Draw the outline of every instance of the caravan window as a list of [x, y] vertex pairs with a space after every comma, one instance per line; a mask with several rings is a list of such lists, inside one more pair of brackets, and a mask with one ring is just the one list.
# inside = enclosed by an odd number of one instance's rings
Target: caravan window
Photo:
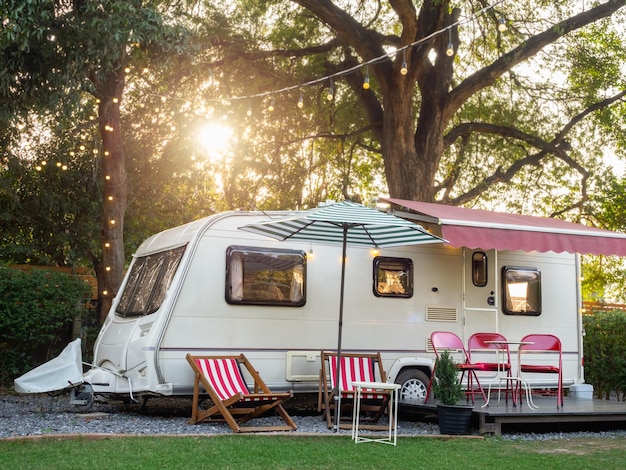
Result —
[[542, 313], [541, 286], [541, 274], [538, 268], [504, 266], [502, 269], [502, 283], [503, 291], [502, 296], [504, 300], [503, 305], [503, 313], [511, 315], [530, 315], [537, 316]]
[[306, 256], [305, 251], [280, 249], [270, 249], [240, 246], [231, 246], [227, 249], [226, 258], [226, 301], [230, 304], [238, 304], [284, 306], [303, 306], [306, 301]]
[[486, 287], [488, 280], [488, 269], [487, 257], [486, 253], [480, 251], [472, 253], [472, 281], [474, 286], [479, 287]]
[[170, 250], [142, 257], [136, 259], [128, 276], [127, 282], [115, 312], [121, 317], [148, 315], [155, 312], [161, 306], [185, 250], [185, 246]]
[[410, 298], [413, 294], [413, 264], [411, 259], [407, 258], [377, 257], [373, 260], [374, 272], [374, 283], [373, 287], [374, 295], [380, 297], [393, 297]]

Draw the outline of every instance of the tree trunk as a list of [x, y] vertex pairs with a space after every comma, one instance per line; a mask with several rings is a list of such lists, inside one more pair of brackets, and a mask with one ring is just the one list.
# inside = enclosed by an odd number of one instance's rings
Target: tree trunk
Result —
[[120, 104], [125, 83], [123, 72], [109, 74], [106, 79], [98, 84], [96, 95], [99, 99], [99, 125], [102, 141], [102, 151], [101, 160], [102, 164], [103, 192], [100, 226], [102, 238], [102, 253], [100, 266], [95, 266], [98, 276], [100, 315], [101, 322], [105, 319], [113, 300], [121, 284], [124, 273], [124, 260], [123, 225], [127, 199], [127, 181], [121, 129]]

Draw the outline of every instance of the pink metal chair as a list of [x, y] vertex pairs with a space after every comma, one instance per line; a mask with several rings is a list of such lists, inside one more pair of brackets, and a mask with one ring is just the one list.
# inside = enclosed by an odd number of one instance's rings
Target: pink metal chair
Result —
[[[520, 345], [520, 374], [525, 373], [542, 373], [557, 374], [557, 408], [563, 407], [562, 367], [562, 346], [558, 337], [548, 334], [530, 334], [522, 338], [522, 342], [532, 343]], [[530, 355], [536, 353], [542, 353], [542, 362], [530, 361]], [[546, 356], [557, 356], [557, 359], [551, 363], [546, 363]]]
[[[436, 331], [431, 334], [431, 342], [435, 353], [437, 357], [445, 350], [459, 353], [461, 357], [457, 361], [457, 367], [461, 373], [461, 381], [467, 373], [465, 394], [469, 400], [470, 395], [473, 403], [475, 393], [480, 393], [486, 402], [487, 398], [476, 373], [477, 371], [482, 370], [479, 365], [471, 363], [470, 357], [461, 339], [455, 334], [451, 332], [441, 331]], [[436, 366], [436, 361], [428, 387], [425, 399], [425, 404], [428, 400], [432, 386], [432, 382], [435, 376]], [[474, 390], [474, 380], [478, 389]]]
[[[499, 333], [482, 332], [471, 335], [468, 340], [468, 355], [471, 363], [475, 365], [479, 371], [501, 373], [505, 373], [507, 377], [511, 377], [512, 371], [512, 366], [509, 345], [506, 343], [507, 339]], [[506, 380], [506, 385], [505, 402], [508, 398], [510, 393], [514, 404], [515, 404], [515, 398], [513, 394], [513, 388], [511, 385], [512, 380]], [[496, 359], [493, 361], [484, 361], [480, 359], [492, 359]], [[489, 353], [490, 357], [487, 357], [485, 353]], [[497, 343], [497, 341], [502, 341], [502, 343]], [[497, 351], [497, 355], [492, 354]]]

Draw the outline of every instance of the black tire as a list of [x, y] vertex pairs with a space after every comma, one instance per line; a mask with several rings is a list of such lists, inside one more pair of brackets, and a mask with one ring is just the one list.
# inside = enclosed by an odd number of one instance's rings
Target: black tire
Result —
[[419, 404], [423, 404], [425, 399], [430, 379], [423, 371], [414, 368], [410, 368], [402, 371], [397, 377], [395, 382], [401, 386], [399, 393], [399, 404], [414, 405]]
[[84, 413], [88, 412], [92, 409], [94, 402], [94, 396], [92, 387], [88, 384], [82, 384], [78, 389], [75, 394], [75, 399], [78, 401], [83, 401], [85, 404], [74, 404], [74, 408], [75, 412]]

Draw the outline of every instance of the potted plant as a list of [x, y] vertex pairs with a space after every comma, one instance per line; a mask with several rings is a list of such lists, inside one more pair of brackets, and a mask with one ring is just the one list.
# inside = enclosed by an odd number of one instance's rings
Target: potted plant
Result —
[[439, 426], [441, 434], [469, 434], [471, 428], [472, 406], [458, 405], [465, 395], [459, 376], [459, 371], [449, 351], [445, 350], [436, 359], [435, 378], [433, 385], [433, 391], [439, 403], [437, 407], [438, 411]]

